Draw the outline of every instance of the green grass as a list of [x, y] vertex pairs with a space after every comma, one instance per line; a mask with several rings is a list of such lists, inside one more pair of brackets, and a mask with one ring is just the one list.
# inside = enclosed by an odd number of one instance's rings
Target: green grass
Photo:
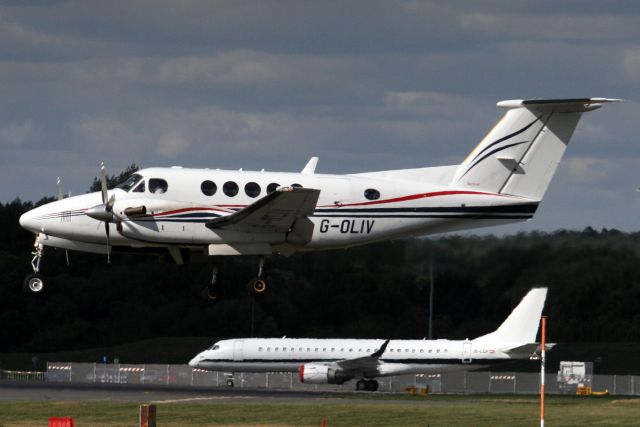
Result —
[[[524, 396], [429, 396], [394, 400], [356, 399], [317, 399], [310, 403], [251, 402], [231, 403], [222, 400], [196, 403], [157, 403], [158, 425], [163, 427], [176, 426], [260, 425], [265, 426], [318, 426], [324, 416], [328, 426], [457, 426], [465, 425], [482, 426], [529, 426], [538, 424], [539, 404], [535, 397]], [[90, 402], [72, 403], [58, 402], [28, 403], [0, 403], [0, 427], [46, 426], [49, 416], [72, 416], [78, 427], [91, 426], [100, 427], [137, 426], [138, 403]], [[614, 426], [636, 426], [640, 417], [640, 399], [622, 399], [610, 397], [591, 398], [567, 396], [554, 396], [547, 399], [547, 415], [545, 420], [548, 425], [577, 426], [591, 425]]]

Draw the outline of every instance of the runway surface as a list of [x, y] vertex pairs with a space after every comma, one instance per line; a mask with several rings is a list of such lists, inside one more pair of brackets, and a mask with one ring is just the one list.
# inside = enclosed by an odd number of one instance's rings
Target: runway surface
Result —
[[[0, 382], [0, 402], [52, 402], [111, 401], [116, 402], [175, 403], [204, 403], [255, 402], [259, 403], [278, 402], [309, 402], [315, 400], [327, 403], [333, 400], [343, 402], [347, 397], [350, 403], [361, 402], [391, 403], [398, 404], [398, 400], [387, 398], [399, 394], [360, 392], [328, 392], [252, 389], [181, 387], [109, 384], [38, 383], [30, 382]], [[431, 404], [428, 400], [410, 403], [418, 403]]]

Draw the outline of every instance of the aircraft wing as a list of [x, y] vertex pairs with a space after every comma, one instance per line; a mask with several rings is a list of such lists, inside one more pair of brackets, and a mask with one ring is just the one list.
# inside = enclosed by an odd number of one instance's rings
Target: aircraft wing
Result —
[[290, 231], [298, 219], [306, 218], [312, 214], [318, 201], [320, 190], [307, 188], [285, 187], [271, 193], [248, 206], [231, 214], [213, 219], [205, 223], [207, 227], [214, 230], [229, 230], [241, 232], [264, 233], [286, 233]]
[[362, 357], [337, 361], [334, 363], [346, 373], [353, 372], [372, 371], [376, 371], [380, 363], [379, 359], [385, 351], [390, 340], [386, 340], [376, 352], [370, 355]]

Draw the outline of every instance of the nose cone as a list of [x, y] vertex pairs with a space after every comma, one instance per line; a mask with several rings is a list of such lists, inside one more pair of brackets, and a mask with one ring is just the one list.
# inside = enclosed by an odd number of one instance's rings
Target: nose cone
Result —
[[194, 368], [198, 368], [199, 367], [199, 363], [202, 358], [202, 356], [203, 355], [199, 354], [193, 358], [189, 363], [189, 367], [190, 366]]
[[40, 220], [35, 218], [37, 217], [36, 209], [27, 212], [22, 215], [19, 220], [20, 226], [29, 231], [36, 233], [40, 232]]

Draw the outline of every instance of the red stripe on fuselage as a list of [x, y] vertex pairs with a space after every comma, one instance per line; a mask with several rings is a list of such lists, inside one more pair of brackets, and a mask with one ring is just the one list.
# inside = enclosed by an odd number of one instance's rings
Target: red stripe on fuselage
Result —
[[456, 195], [484, 195], [506, 197], [514, 197], [509, 195], [472, 191], [453, 191], [444, 191], [424, 193], [405, 196], [383, 200], [379, 200], [349, 204], [339, 204], [319, 206], [317, 207], [333, 207], [338, 206], [342, 207], [361, 206], [381, 204], [390, 203], [401, 202], [433, 197]]

